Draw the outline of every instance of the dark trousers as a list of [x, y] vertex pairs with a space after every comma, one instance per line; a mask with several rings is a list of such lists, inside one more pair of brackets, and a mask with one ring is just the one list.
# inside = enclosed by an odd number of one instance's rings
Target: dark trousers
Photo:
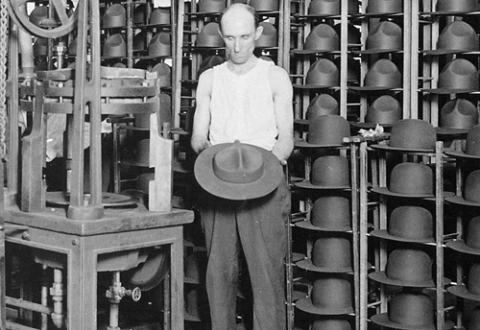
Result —
[[262, 198], [238, 202], [216, 198], [210, 195], [206, 196], [199, 207], [205, 235], [208, 258], [206, 281], [206, 286], [212, 322], [212, 330], [236, 330], [236, 302], [239, 274], [239, 255], [242, 248], [246, 260], [253, 292], [253, 318], [254, 330], [282, 330], [286, 328], [286, 314], [284, 258], [287, 251], [286, 232], [286, 222], [290, 209], [290, 195], [286, 184], [283, 180], [279, 187], [272, 193]]

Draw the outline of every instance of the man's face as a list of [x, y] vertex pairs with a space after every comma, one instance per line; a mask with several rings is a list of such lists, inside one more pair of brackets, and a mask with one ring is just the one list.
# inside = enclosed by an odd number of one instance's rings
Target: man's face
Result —
[[253, 54], [255, 47], [255, 42], [260, 36], [262, 32], [262, 28], [260, 27], [256, 29], [254, 23], [254, 19], [250, 13], [240, 13], [237, 15], [225, 15], [221, 23], [221, 34], [225, 42], [227, 59], [236, 64], [242, 64], [247, 62]]

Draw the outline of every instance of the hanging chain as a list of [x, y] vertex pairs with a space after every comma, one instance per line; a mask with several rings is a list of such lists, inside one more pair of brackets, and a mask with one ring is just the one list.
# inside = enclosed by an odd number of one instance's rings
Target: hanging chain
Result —
[[8, 25], [9, 21], [7, 9], [7, 0], [0, 0], [0, 157], [2, 160], [5, 156], [6, 152], [5, 136], [6, 130], [7, 110], [6, 87], [7, 85], [7, 63], [8, 41]]

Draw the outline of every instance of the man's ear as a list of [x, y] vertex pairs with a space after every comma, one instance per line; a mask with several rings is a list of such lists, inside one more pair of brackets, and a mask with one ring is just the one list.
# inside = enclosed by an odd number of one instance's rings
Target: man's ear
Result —
[[258, 40], [263, 32], [263, 26], [259, 26], [256, 28], [255, 35], [255, 40]]

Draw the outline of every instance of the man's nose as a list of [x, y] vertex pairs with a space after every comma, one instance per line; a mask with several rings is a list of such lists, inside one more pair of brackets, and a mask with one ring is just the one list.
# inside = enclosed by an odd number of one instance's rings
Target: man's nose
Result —
[[240, 50], [240, 44], [239, 40], [235, 40], [234, 45], [234, 51], [238, 53]]

